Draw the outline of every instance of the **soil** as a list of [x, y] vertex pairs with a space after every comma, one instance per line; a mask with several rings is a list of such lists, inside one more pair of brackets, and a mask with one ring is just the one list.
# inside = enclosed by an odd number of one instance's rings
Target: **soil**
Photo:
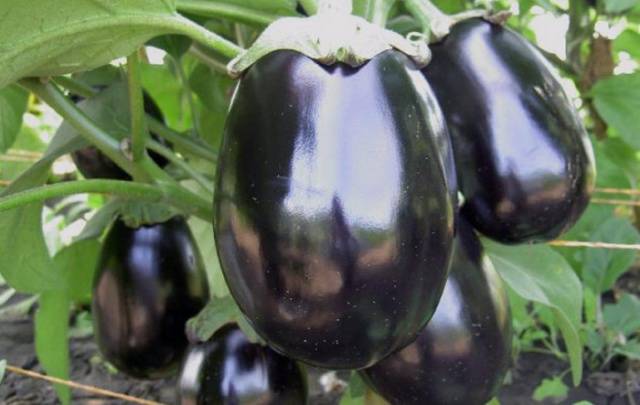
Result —
[[[523, 354], [511, 371], [511, 382], [503, 387], [499, 395], [500, 402], [507, 405], [548, 404], [572, 404], [584, 400], [596, 405], [611, 405], [640, 404], [640, 381], [637, 376], [631, 385], [624, 373], [595, 373], [587, 374], [581, 386], [570, 390], [567, 398], [558, 402], [550, 400], [537, 402], [532, 399], [533, 392], [542, 380], [559, 374], [566, 370], [567, 364], [555, 358], [539, 354]], [[168, 404], [175, 403], [175, 379], [152, 381], [142, 381], [129, 378], [109, 368], [101, 359], [91, 337], [71, 339], [72, 366], [71, 379], [77, 382]], [[9, 364], [38, 372], [43, 372], [35, 356], [32, 320], [31, 315], [23, 315], [0, 319], [0, 359], [6, 359]], [[0, 386], [0, 405], [49, 405], [58, 403], [54, 391], [49, 383], [28, 378], [8, 372]], [[320, 383], [320, 378], [327, 370], [309, 369], [310, 405], [323, 405], [338, 404], [343, 385], [339, 378], [348, 378], [344, 373], [339, 373], [336, 378], [323, 377], [324, 385]], [[123, 401], [109, 399], [74, 389], [72, 404], [101, 405], [125, 404]], [[570, 385], [567, 374], [566, 384]]]

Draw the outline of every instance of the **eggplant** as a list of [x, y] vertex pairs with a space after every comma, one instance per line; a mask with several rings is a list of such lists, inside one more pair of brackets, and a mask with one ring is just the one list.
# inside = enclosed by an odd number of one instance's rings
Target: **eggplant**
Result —
[[432, 60], [423, 71], [431, 84], [446, 119], [452, 142], [460, 190], [466, 199], [460, 212], [484, 235], [503, 243], [541, 242], [553, 239], [570, 228], [578, 219], [588, 204], [595, 182], [595, 167], [592, 147], [582, 122], [553, 69], [539, 52], [521, 36], [501, 26], [476, 18], [457, 23], [443, 40], [432, 45]]
[[231, 105], [225, 128], [217, 173], [214, 210], [215, 238], [223, 273], [234, 299], [259, 335], [279, 353], [316, 366], [337, 369], [354, 369], [369, 366], [411, 341], [433, 314], [445, 283], [450, 259], [454, 226], [454, 188], [451, 177], [451, 150], [444, 121], [426, 80], [411, 60], [397, 51], [385, 51], [358, 68], [339, 63], [328, 67], [293, 51], [275, 51], [257, 61], [240, 80]]
[[511, 359], [512, 323], [507, 295], [501, 280], [493, 268], [471, 226], [464, 220], [458, 222], [459, 233], [456, 237], [451, 271], [441, 300], [432, 319], [414, 342], [371, 367], [360, 372], [368, 385], [393, 405], [423, 404], [436, 405], [483, 405], [495, 395], [503, 380]]
[[306, 374], [296, 362], [278, 354], [266, 346], [249, 342], [243, 332], [235, 324], [227, 324], [220, 329], [206, 342], [193, 346], [185, 357], [178, 382], [178, 405], [303, 405], [307, 403], [307, 389]]
[[174, 217], [165, 222], [133, 228], [128, 227], [121, 219], [117, 219], [106, 235], [94, 280], [92, 308], [96, 341], [103, 357], [124, 373], [137, 378], [157, 378], [169, 375], [177, 370], [188, 345], [185, 329], [186, 321], [197, 314], [205, 305], [209, 297], [209, 291], [203, 263], [194, 238], [185, 220], [181, 217]]

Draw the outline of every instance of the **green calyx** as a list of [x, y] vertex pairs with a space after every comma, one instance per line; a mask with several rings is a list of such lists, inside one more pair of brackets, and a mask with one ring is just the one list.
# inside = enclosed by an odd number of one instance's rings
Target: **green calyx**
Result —
[[226, 67], [230, 76], [237, 78], [259, 59], [272, 52], [279, 50], [290, 50], [299, 52], [323, 64], [329, 65], [339, 62], [358, 67], [384, 51], [395, 49], [407, 55], [419, 66], [425, 66], [430, 60], [430, 52], [425, 41], [421, 40], [411, 41], [394, 32], [375, 25], [360, 17], [351, 15], [349, 7], [323, 7], [317, 14], [310, 17], [287, 17], [277, 20], [268, 26], [252, 46], [231, 61]]

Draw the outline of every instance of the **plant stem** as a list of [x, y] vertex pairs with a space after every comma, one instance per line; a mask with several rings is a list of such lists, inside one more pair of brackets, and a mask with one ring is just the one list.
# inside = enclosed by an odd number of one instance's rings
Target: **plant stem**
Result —
[[372, 0], [370, 6], [368, 10], [368, 14], [365, 18], [374, 24], [382, 27], [386, 26], [387, 19], [390, 11], [396, 0]]
[[208, 17], [221, 18], [256, 26], [266, 26], [279, 17], [278, 15], [269, 14], [236, 4], [227, 4], [223, 2], [216, 2], [205, 0], [177, 0], [177, 9], [181, 12], [193, 14]]
[[213, 70], [217, 72], [222, 74], [227, 75], [227, 71], [225, 63], [217, 59], [201, 48], [200, 44], [194, 44], [188, 50], [189, 54], [193, 56], [201, 62]]
[[164, 22], [166, 27], [167, 28], [190, 37], [194, 40], [215, 50], [222, 55], [231, 59], [243, 52], [245, 50], [232, 42], [188, 19], [181, 16], [178, 16]]
[[58, 76], [53, 78], [53, 81], [60, 86], [66, 89], [71, 93], [85, 98], [89, 98], [93, 96], [98, 93], [94, 89], [87, 85], [71, 78], [66, 76]]
[[133, 161], [137, 163], [141, 161], [145, 153], [145, 146], [148, 136], [148, 131], [146, 127], [140, 73], [140, 64], [137, 50], [127, 58], [127, 72], [128, 86], [129, 104], [131, 120], [131, 149]]
[[68, 98], [63, 95], [57, 87], [50, 83], [44, 83], [37, 79], [23, 79], [19, 83], [44, 101], [66, 120], [71, 125], [85, 138], [130, 175], [135, 178], [148, 178], [145, 172], [131, 161], [121, 152], [119, 143], [107, 133], [99, 127], [72, 103]]
[[184, 135], [169, 128], [156, 119], [148, 115], [147, 118], [149, 127], [152, 132], [172, 143], [174, 145], [193, 155], [211, 162], [217, 162], [217, 155], [211, 150], [204, 145], [195, 141], [194, 139], [184, 136]]
[[81, 181], [65, 182], [38, 187], [13, 194], [6, 197], [0, 198], [0, 212], [12, 209], [32, 203], [39, 202], [55, 197], [59, 197], [83, 193], [93, 193], [115, 195], [127, 198], [153, 202], [164, 202], [210, 222], [212, 218], [212, 208], [209, 202], [191, 193], [172, 185], [163, 186], [116, 180], [79, 180]]
[[172, 163], [181, 169], [201, 186], [207, 192], [212, 195], [213, 193], [213, 188], [210, 182], [183, 160], [177, 156], [168, 148], [155, 141], [151, 140], [146, 145], [152, 150], [163, 156]]
[[405, 0], [406, 7], [413, 16], [419, 20], [423, 28], [425, 34], [431, 32], [436, 39], [439, 40], [447, 35], [454, 24], [460, 21], [470, 18], [483, 16], [487, 13], [482, 10], [470, 10], [452, 15], [448, 15], [443, 12], [429, 0]]

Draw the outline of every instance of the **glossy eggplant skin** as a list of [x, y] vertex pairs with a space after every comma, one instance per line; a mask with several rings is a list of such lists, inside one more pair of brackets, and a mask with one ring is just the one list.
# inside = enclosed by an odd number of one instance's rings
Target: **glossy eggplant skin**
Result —
[[446, 118], [452, 141], [460, 190], [466, 198], [461, 213], [483, 234], [503, 243], [538, 242], [555, 238], [574, 224], [588, 204], [595, 180], [595, 168], [592, 147], [579, 117], [552, 69], [536, 49], [518, 34], [480, 19], [469, 19], [454, 25], [449, 36], [432, 46], [433, 58], [424, 70]]
[[501, 384], [510, 362], [512, 334], [510, 313], [507, 295], [501, 280], [484, 254], [480, 243], [471, 226], [467, 222], [460, 220], [458, 226], [451, 271], [441, 300], [432, 319], [413, 343], [360, 373], [368, 384], [391, 404], [468, 405], [483, 405], [493, 397]]
[[133, 229], [124, 224], [120, 219], [116, 220], [106, 235], [94, 280], [92, 307], [96, 340], [103, 356], [121, 371], [138, 378], [155, 378], [168, 375], [178, 368], [188, 343], [185, 331], [185, 322], [203, 308], [209, 297], [207, 281], [202, 260], [194, 238], [183, 217], [174, 217], [165, 222]]
[[303, 405], [307, 403], [307, 389], [306, 374], [296, 362], [277, 353], [268, 347], [251, 343], [236, 325], [228, 324], [219, 329], [210, 340], [190, 348], [184, 360], [178, 384], [178, 405]]
[[215, 237], [223, 272], [233, 297], [256, 330], [271, 347], [289, 357], [321, 367], [338, 369], [367, 367], [410, 341], [433, 314], [445, 283], [453, 238], [454, 210], [448, 176], [454, 168], [445, 168], [445, 155], [450, 152], [443, 118], [423, 76], [404, 55], [393, 51], [384, 52], [357, 69], [340, 64], [325, 67], [293, 51], [279, 51], [267, 55], [250, 68], [240, 82], [233, 99], [225, 131], [218, 169], [215, 203]]
[[[130, 176], [116, 164], [94, 146], [87, 146], [71, 153], [72, 160], [82, 175], [88, 179], [98, 179], [131, 180]], [[162, 121], [164, 119], [161, 111], [157, 105], [148, 94], [144, 91], [143, 96], [145, 112], [157, 119]], [[153, 151], [148, 151], [149, 155], [161, 168], [169, 164], [167, 159]], [[152, 138], [165, 146], [169, 146], [165, 140], [152, 133]], [[73, 98], [76, 103], [82, 111], [82, 98], [77, 96]]]

